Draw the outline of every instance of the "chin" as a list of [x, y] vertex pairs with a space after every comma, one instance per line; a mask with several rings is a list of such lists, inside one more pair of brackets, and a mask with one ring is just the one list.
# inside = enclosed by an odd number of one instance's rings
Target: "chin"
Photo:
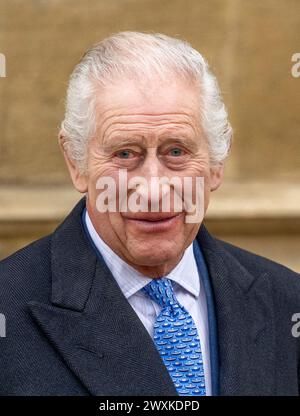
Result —
[[[134, 259], [136, 264], [143, 266], [152, 267], [162, 265], [167, 262], [169, 262], [179, 257], [184, 250], [184, 246], [174, 241], [167, 241], [160, 240], [160, 242], [151, 242], [150, 238], [147, 242], [135, 242], [135, 244], [129, 245], [128, 249]], [[182, 247], [182, 249], [179, 248]]]

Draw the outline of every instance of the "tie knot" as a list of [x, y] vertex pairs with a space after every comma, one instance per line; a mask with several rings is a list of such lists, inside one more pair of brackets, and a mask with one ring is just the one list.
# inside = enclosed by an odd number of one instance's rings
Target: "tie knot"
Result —
[[167, 307], [171, 307], [178, 303], [173, 291], [172, 283], [169, 279], [165, 278], [161, 278], [159, 279], [154, 279], [144, 287], [140, 290], [145, 293], [149, 296], [149, 297], [163, 308]]

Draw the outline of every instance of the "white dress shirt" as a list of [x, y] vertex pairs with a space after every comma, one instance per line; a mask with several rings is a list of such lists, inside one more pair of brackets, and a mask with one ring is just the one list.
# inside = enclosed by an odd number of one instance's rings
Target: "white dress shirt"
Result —
[[[206, 395], [211, 395], [211, 372], [210, 365], [209, 334], [206, 299], [204, 288], [200, 278], [193, 250], [193, 243], [185, 251], [183, 257], [173, 270], [164, 277], [169, 279], [173, 282], [174, 293], [179, 303], [185, 307], [192, 317], [197, 328], [200, 340], [203, 360], [206, 391]], [[153, 339], [154, 324], [156, 319], [162, 308], [148, 296], [139, 290], [149, 283], [152, 279], [142, 274], [124, 261], [104, 242], [96, 231], [87, 212], [86, 210], [85, 221], [89, 234], [123, 293]]]

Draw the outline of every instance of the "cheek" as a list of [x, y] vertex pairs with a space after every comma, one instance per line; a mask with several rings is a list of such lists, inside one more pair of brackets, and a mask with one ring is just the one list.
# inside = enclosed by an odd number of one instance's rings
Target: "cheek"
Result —
[[94, 141], [91, 141], [88, 150], [87, 163], [89, 176], [96, 179], [101, 176], [109, 176], [113, 174], [114, 170], [112, 166], [111, 158], [110, 158], [101, 151], [100, 144]]
[[186, 172], [189, 172], [191, 176], [205, 176], [209, 173], [210, 165], [210, 161], [208, 151], [207, 153], [206, 149], [201, 150], [200, 148], [199, 152], [198, 152], [191, 157], [186, 166]]
[[195, 165], [196, 176], [205, 178], [204, 179], [204, 183], [205, 197], [210, 191], [210, 163], [208, 157], [207, 155], [207, 157], [199, 159], [197, 162], [196, 167]]
[[106, 212], [107, 219], [109, 223], [112, 230], [117, 234], [121, 240], [124, 234], [124, 222], [120, 213], [116, 212], [115, 213], [109, 212], [107, 214]]
[[211, 183], [210, 178], [210, 167], [209, 163], [208, 158], [201, 158], [193, 159], [182, 175], [192, 179], [191, 181], [187, 181], [188, 186], [184, 185], [185, 202], [190, 209], [189, 213], [195, 209], [197, 214], [191, 216], [196, 220], [196, 224], [187, 224], [185, 228], [189, 232], [194, 233], [198, 231], [200, 225], [198, 221], [202, 221], [209, 204]]
[[[89, 163], [88, 170], [88, 192], [90, 199], [95, 200], [99, 194], [104, 190], [103, 185], [110, 181], [114, 182], [117, 187], [118, 181], [118, 170], [112, 167], [111, 165], [100, 160], [94, 160]], [[102, 184], [98, 183], [100, 179]], [[101, 187], [99, 190], [99, 186]], [[113, 189], [112, 187], [109, 189]]]
[[[90, 166], [88, 185], [88, 199], [89, 211], [92, 211], [94, 216], [97, 218], [97, 222], [102, 230], [106, 228], [106, 232], [120, 234], [120, 235], [124, 234], [124, 224], [120, 213], [114, 211], [118, 211], [119, 203], [118, 201], [119, 197], [119, 170], [107, 164], [95, 163]], [[106, 198], [109, 193], [110, 197], [110, 201], [114, 201], [113, 205], [117, 208], [109, 211], [103, 212], [103, 208], [99, 210], [98, 206], [102, 207], [108, 203], [108, 199]], [[114, 185], [107, 186], [110, 180]], [[109, 180], [105, 179], [109, 177]]]
[[124, 222], [119, 212], [100, 212], [97, 206], [97, 199], [99, 194], [99, 190], [97, 190], [98, 194], [94, 193], [91, 195], [90, 193], [88, 194], [87, 205], [90, 215], [94, 220], [94, 222], [97, 226], [97, 231], [108, 240], [112, 238], [113, 235], [121, 240], [124, 240], [125, 233]]
[[[184, 176], [195, 179], [196, 178], [203, 178], [204, 182], [205, 195], [207, 192], [207, 190], [210, 190], [210, 167], [209, 160], [206, 158], [198, 158], [193, 160], [192, 160], [185, 170], [182, 174], [183, 178]], [[194, 180], [193, 183], [195, 183]]]
[[106, 176], [114, 177], [118, 174], [118, 169], [112, 165], [111, 161], [106, 158], [102, 157], [97, 157], [99, 158], [95, 158], [89, 159], [88, 166], [88, 173], [91, 178], [96, 182], [99, 177]]

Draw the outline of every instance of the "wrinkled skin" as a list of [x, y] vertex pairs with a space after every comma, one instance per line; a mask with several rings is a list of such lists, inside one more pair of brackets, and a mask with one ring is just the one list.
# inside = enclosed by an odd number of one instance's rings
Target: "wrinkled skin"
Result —
[[[168, 218], [173, 217], [168, 224], [163, 226], [147, 221], [151, 213], [97, 212], [96, 203], [100, 190], [96, 188], [97, 178], [105, 176], [109, 176], [117, 180], [120, 169], [127, 169], [128, 179], [134, 176], [142, 176], [148, 181], [155, 176], [204, 178], [204, 213], [209, 205], [210, 192], [218, 188], [223, 176], [223, 164], [211, 165], [207, 140], [201, 128], [199, 108], [199, 89], [191, 82], [174, 79], [166, 82], [155, 80], [146, 86], [127, 80], [118, 81], [97, 93], [97, 133], [88, 142], [87, 170], [85, 174], [81, 173], [76, 164], [64, 150], [64, 155], [75, 187], [79, 192], [88, 192], [87, 209], [92, 222], [97, 232], [115, 253], [141, 273], [153, 278], [160, 277], [170, 272], [180, 260], [184, 251], [194, 239], [200, 227], [200, 223], [186, 223], [184, 213], [173, 213], [171, 208]], [[65, 138], [61, 137], [60, 142], [62, 149]]]

